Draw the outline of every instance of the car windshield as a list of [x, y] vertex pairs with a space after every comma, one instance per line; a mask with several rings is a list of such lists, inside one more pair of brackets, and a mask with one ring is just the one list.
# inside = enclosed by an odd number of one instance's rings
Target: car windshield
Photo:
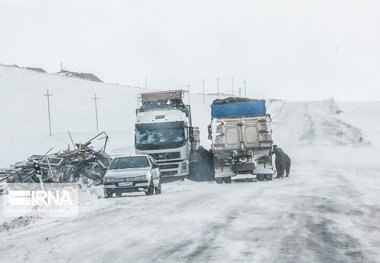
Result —
[[136, 146], [142, 148], [162, 148], [159, 146], [174, 147], [179, 147], [184, 142], [185, 138], [184, 128], [179, 128], [157, 129], [150, 129], [136, 128]]
[[149, 163], [146, 156], [134, 156], [132, 157], [127, 157], [115, 158], [112, 163], [109, 169], [121, 169], [134, 168], [138, 168], [149, 167]]

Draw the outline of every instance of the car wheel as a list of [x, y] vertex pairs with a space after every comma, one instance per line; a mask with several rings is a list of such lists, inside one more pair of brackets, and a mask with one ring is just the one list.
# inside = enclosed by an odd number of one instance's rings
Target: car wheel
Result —
[[117, 191], [116, 194], [117, 197], [121, 197], [122, 196], [122, 192], [121, 191]]
[[112, 197], [113, 193], [112, 190], [106, 189], [104, 189], [104, 196], [105, 198], [109, 198]]
[[223, 182], [223, 178], [215, 178], [216, 183], [218, 184], [222, 184]]
[[260, 181], [264, 181], [265, 177], [265, 175], [263, 174], [258, 174], [257, 176], [257, 180]]
[[146, 195], [153, 195], [154, 193], [154, 189], [153, 178], [151, 178], [149, 187], [148, 188], [145, 192]]
[[272, 174], [266, 174], [265, 177], [266, 180], [268, 181], [272, 180], [273, 177]]
[[155, 194], [161, 194], [162, 190], [161, 185], [161, 180], [160, 178], [158, 185], [155, 189]]
[[227, 184], [231, 183], [231, 177], [225, 177], [224, 176], [223, 181]]

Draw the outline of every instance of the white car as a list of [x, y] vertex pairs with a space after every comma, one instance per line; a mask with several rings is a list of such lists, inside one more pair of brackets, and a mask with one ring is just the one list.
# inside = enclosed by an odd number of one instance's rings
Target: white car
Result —
[[104, 177], [104, 193], [105, 197], [112, 197], [114, 193], [118, 196], [122, 196], [122, 193], [131, 192], [144, 191], [146, 195], [161, 194], [161, 175], [159, 167], [152, 157], [148, 155], [137, 155], [135, 156], [123, 156], [114, 158]]

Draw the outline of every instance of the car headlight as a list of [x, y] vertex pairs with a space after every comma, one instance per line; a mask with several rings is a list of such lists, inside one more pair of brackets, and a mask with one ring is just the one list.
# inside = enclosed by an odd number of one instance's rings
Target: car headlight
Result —
[[142, 175], [140, 176], [136, 176], [136, 178], [134, 179], [139, 180], [146, 180], [147, 176], [146, 175]]
[[112, 178], [106, 177], [105, 179], [104, 177], [104, 182], [111, 182], [124, 181], [122, 179], [118, 178]]

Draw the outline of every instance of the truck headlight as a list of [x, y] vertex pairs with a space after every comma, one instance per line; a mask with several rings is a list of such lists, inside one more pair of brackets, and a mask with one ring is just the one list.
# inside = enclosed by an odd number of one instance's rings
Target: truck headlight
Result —
[[181, 171], [184, 172], [186, 172], [187, 168], [187, 164], [186, 163], [182, 163], [181, 167]]

